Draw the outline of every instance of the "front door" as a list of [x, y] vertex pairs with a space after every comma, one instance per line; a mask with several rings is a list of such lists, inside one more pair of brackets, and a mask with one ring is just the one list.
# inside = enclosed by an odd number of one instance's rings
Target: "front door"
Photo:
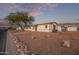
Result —
[[56, 25], [53, 25], [53, 32], [57, 31], [56, 30]]
[[35, 25], [35, 31], [37, 31], [37, 25]]

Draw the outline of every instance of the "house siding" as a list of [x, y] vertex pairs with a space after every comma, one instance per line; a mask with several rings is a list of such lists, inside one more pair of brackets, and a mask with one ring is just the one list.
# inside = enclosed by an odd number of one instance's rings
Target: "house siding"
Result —
[[[28, 30], [35, 31], [47, 32], [51, 32], [55, 30], [57, 30], [57, 24], [55, 23], [47, 23], [45, 24], [34, 25], [30, 27], [32, 28], [28, 28]], [[54, 29], [54, 27], [55, 27], [55, 28]]]
[[77, 31], [77, 27], [68, 27], [67, 30], [70, 31]]
[[78, 29], [79, 27], [75, 26], [66, 26], [66, 29], [65, 26], [58, 26], [58, 31], [61, 32], [62, 32], [64, 28], [64, 31], [78, 31]]
[[[49, 24], [45, 24], [41, 25], [38, 25], [37, 27], [37, 31], [49, 32], [50, 31], [49, 28]], [[44, 27], [47, 26], [47, 28]]]
[[[57, 24], [55, 23], [50, 23], [52, 24], [48, 23], [50, 24], [46, 24], [38, 25], [37, 27], [37, 31], [49, 32], [51, 32], [55, 30], [57, 30]], [[47, 27], [48, 28], [45, 27], [46, 25]], [[55, 29], [54, 27], [55, 25]]]
[[62, 27], [60, 26], [58, 26], [57, 29], [60, 33], [62, 31]]
[[31, 26], [31, 28], [28, 28], [28, 30], [35, 31], [48, 32], [58, 32], [56, 31], [60, 32], [71, 31], [79, 31], [79, 24], [78, 24], [75, 26], [73, 22], [71, 25], [67, 24], [60, 24], [62, 25], [55, 23], [57, 22], [49, 22], [51, 23], [47, 23], [39, 24]]

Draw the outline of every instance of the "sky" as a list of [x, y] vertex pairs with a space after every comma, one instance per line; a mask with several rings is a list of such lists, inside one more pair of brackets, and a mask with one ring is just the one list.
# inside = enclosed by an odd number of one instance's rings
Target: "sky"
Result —
[[0, 3], [0, 19], [4, 19], [8, 14], [9, 16], [9, 13], [20, 11], [21, 12], [29, 12], [29, 15], [34, 17], [35, 21], [34, 23], [39, 23], [52, 22], [65, 23], [70, 22], [68, 23], [72, 22], [70, 23], [75, 22], [79, 22], [79, 4], [75, 3], [69, 3], [71, 4], [64, 3], [66, 4], [62, 3]]

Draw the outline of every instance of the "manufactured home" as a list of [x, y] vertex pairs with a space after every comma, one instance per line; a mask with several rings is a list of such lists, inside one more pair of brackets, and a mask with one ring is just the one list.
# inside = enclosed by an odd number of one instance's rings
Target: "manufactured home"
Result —
[[35, 31], [48, 32], [53, 32], [57, 31], [57, 23], [55, 22], [50, 22], [46, 23], [38, 24], [33, 25], [29, 28], [28, 29], [28, 30]]
[[[79, 23], [61, 23], [61, 24], [54, 22], [49, 22], [47, 23], [35, 24], [23, 30], [27, 31], [25, 30], [34, 31], [47, 32], [59, 32], [72, 31], [79, 31]], [[17, 30], [21, 30], [20, 26], [19, 28], [18, 26]]]
[[59, 24], [58, 27], [58, 31], [79, 31], [79, 23], [62, 23], [64, 24]]

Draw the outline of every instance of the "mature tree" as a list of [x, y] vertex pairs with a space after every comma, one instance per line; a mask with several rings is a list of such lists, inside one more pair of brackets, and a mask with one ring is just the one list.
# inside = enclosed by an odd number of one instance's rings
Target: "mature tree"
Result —
[[35, 19], [31, 16], [29, 16], [28, 12], [17, 12], [15, 13], [11, 13], [7, 16], [6, 17], [6, 18], [9, 22], [11, 25], [16, 25], [14, 26], [19, 27], [20, 27], [23, 31], [25, 27], [31, 26], [34, 20]]

